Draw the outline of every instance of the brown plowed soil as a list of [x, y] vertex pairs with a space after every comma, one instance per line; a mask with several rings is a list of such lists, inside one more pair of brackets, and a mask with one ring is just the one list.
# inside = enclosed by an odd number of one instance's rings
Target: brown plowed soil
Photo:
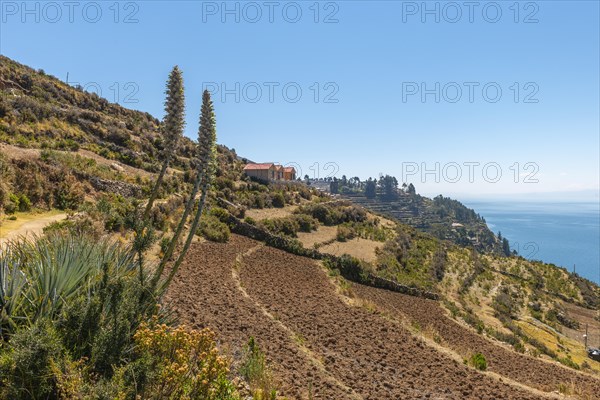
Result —
[[378, 306], [395, 314], [403, 315], [416, 322], [425, 330], [429, 327], [439, 334], [442, 339], [444, 345], [460, 353], [467, 351], [474, 352], [480, 352], [486, 356], [489, 370], [531, 387], [537, 388], [543, 391], [556, 391], [560, 384], [573, 385], [580, 391], [587, 394], [600, 393], [600, 380], [587, 375], [580, 374], [573, 370], [563, 366], [520, 354], [484, 338], [473, 331], [448, 317], [437, 302], [429, 300], [376, 289], [360, 285], [353, 285], [353, 292], [359, 297], [373, 302]]
[[[396, 322], [362, 308], [346, 304], [321, 268], [312, 260], [291, 255], [234, 234], [228, 244], [204, 243], [195, 244], [169, 290], [167, 298], [185, 323], [195, 327], [210, 327], [215, 331], [226, 349], [237, 359], [250, 336], [254, 336], [266, 353], [282, 394], [292, 399], [307, 399], [310, 385], [314, 399], [456, 399], [537, 399], [543, 397], [532, 392], [509, 385], [472, 369], [435, 350]], [[522, 371], [527, 375], [536, 371]]]
[[185, 323], [195, 328], [208, 327], [215, 331], [224, 348], [228, 349], [234, 359], [240, 359], [244, 346], [252, 335], [265, 352], [279, 386], [279, 393], [294, 399], [308, 398], [309, 383], [322, 399], [353, 399], [327, 375], [322, 373], [298, 347], [285, 329], [281, 328], [277, 322], [264, 315], [251, 299], [243, 295], [232, 276], [232, 272], [238, 255], [248, 251], [259, 243], [233, 234], [230, 242], [226, 244], [206, 242], [194, 244], [169, 289], [166, 299]]

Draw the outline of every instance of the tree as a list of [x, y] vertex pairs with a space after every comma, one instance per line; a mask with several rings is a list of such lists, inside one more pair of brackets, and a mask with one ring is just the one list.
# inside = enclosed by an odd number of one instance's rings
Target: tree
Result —
[[348, 185], [348, 181], [346, 175], [342, 175], [341, 182], [341, 186], [346, 186]]
[[376, 196], [376, 181], [375, 181], [371, 178], [370, 178], [366, 181], [365, 190], [365, 196], [370, 199], [375, 198]]
[[447, 255], [446, 251], [441, 243], [437, 248], [433, 256], [431, 267], [431, 272], [433, 277], [439, 282], [444, 278]]
[[[190, 246], [198, 228], [208, 192], [216, 171], [216, 124], [213, 104], [211, 100], [209, 91], [205, 90], [203, 94], [198, 140], [198, 170], [196, 184], [202, 184], [201, 196], [196, 203], [197, 208], [195, 216], [182, 251], [176, 261], [167, 279], [163, 287], [167, 287], [175, 275], [181, 264]], [[189, 198], [195, 200], [195, 196]]]
[[340, 180], [339, 182], [337, 178], [334, 178], [333, 181], [330, 182], [330, 192], [333, 194], [338, 194], [339, 192], [339, 186]]
[[510, 246], [509, 242], [507, 238], [503, 238], [502, 241], [502, 250], [505, 256], [509, 256], [512, 254], [510, 248]]
[[185, 103], [182, 72], [176, 65], [170, 73], [166, 88], [165, 115], [162, 127], [164, 143], [163, 154], [163, 164], [147, 204], [142, 220], [147, 220], [150, 214], [153, 204], [156, 199], [168, 167], [172, 159], [175, 155], [180, 138], [182, 137], [185, 124], [184, 114], [185, 110]]
[[398, 182], [395, 177], [388, 175], [380, 177], [379, 184], [382, 194], [383, 199], [392, 199], [397, 196]]
[[416, 190], [413, 184], [411, 183], [410, 183], [407, 188], [407, 192], [412, 195], [414, 195], [416, 194]]

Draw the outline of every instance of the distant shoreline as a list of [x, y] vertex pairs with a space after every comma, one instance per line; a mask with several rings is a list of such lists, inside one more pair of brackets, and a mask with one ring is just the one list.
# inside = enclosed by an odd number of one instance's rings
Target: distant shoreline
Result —
[[485, 218], [490, 229], [496, 233], [501, 232], [510, 242], [512, 249], [516, 249], [523, 257], [557, 265], [572, 271], [574, 265], [579, 275], [600, 284], [600, 250], [598, 244], [600, 240], [600, 206], [598, 202], [586, 201], [570, 201], [528, 200], [488, 199], [468, 200], [460, 199], [464, 204]]

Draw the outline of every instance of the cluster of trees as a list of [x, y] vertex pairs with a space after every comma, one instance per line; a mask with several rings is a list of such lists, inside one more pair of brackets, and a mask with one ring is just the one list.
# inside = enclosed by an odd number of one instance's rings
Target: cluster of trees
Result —
[[370, 177], [366, 181], [361, 181], [359, 177], [353, 177], [349, 179], [344, 175], [339, 179], [334, 177], [330, 181], [330, 192], [334, 194], [341, 193], [362, 193], [368, 198], [374, 198], [378, 197], [384, 200], [392, 200], [403, 194], [416, 195], [416, 189], [412, 183], [408, 184], [404, 183], [400, 186], [396, 177], [389, 175], [383, 175], [378, 179], [374, 179]]

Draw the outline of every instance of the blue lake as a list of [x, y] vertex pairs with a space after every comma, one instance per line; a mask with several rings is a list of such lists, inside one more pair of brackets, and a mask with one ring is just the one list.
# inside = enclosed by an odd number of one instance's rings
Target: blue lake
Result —
[[517, 250], [524, 258], [539, 260], [564, 267], [572, 272], [574, 264], [578, 274], [600, 284], [600, 207], [599, 203], [567, 202], [550, 202], [494, 201], [474, 200], [462, 202], [485, 218], [490, 229], [496, 233], [501, 232], [510, 242], [511, 248]]

